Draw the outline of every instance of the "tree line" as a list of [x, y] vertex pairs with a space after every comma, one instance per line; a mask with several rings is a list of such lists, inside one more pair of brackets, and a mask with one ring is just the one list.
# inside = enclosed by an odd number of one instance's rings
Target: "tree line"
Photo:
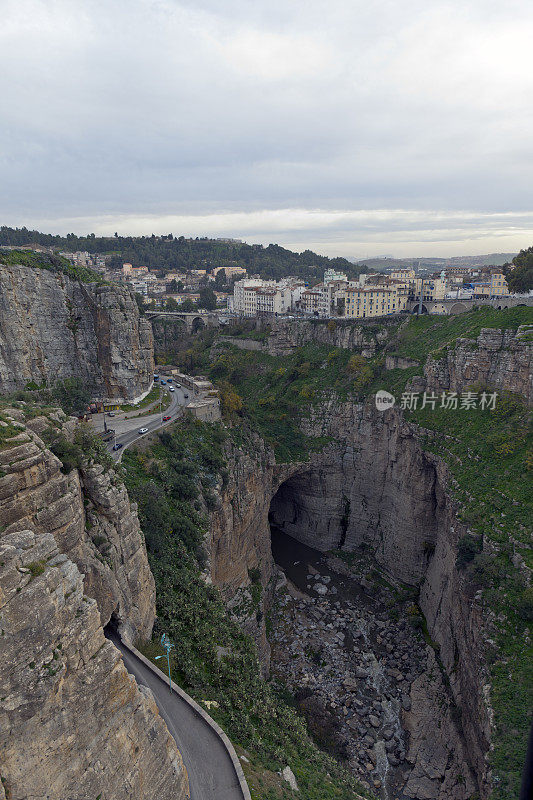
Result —
[[120, 267], [124, 261], [135, 266], [146, 266], [164, 273], [175, 270], [185, 271], [197, 268], [205, 268], [209, 273], [214, 267], [239, 266], [247, 269], [249, 274], [257, 274], [266, 279], [278, 279], [290, 275], [315, 282], [321, 279], [325, 269], [332, 268], [344, 272], [352, 279], [368, 268], [359, 264], [353, 264], [345, 258], [329, 258], [307, 250], [297, 253], [275, 244], [264, 245], [222, 241], [206, 238], [189, 239], [171, 234], [163, 236], [121, 236], [117, 233], [112, 237], [98, 237], [93, 233], [83, 236], [70, 233], [64, 236], [43, 233], [39, 231], [0, 226], [0, 245], [20, 246], [33, 244], [70, 252], [85, 251], [94, 254], [106, 254], [111, 256], [110, 266]]

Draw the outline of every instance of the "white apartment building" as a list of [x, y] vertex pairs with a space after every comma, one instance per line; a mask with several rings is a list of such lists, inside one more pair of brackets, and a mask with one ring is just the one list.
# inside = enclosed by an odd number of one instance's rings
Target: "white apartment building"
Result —
[[406, 281], [408, 282], [415, 279], [415, 270], [411, 268], [399, 268], [392, 270], [389, 274], [390, 278], [402, 281]]
[[410, 282], [410, 296], [415, 300], [420, 300], [420, 295], [422, 291], [422, 301], [432, 301], [443, 300], [448, 290], [446, 280], [441, 277], [431, 277], [427, 278], [416, 278]]
[[329, 306], [328, 294], [323, 284], [319, 284], [314, 287], [303, 291], [300, 302], [300, 310], [306, 313], [312, 314], [319, 317], [325, 317], [330, 315]]
[[285, 313], [293, 309], [305, 288], [305, 284], [293, 278], [286, 278], [279, 282], [273, 281], [267, 281], [257, 278], [239, 280], [234, 284], [233, 301], [227, 305], [235, 312], [250, 317], [255, 317], [258, 313], [275, 315]]
[[325, 286], [331, 282], [348, 282], [348, 278], [347, 278], [346, 274], [338, 272], [333, 269], [327, 269], [324, 273], [324, 279], [323, 281]]

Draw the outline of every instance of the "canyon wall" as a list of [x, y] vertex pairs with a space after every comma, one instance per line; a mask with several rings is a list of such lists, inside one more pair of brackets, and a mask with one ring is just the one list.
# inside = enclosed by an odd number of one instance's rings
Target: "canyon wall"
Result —
[[135, 507], [131, 506], [124, 486], [113, 470], [106, 470], [99, 464], [89, 464], [64, 474], [61, 461], [46, 447], [39, 435], [51, 426], [67, 435], [74, 421], [67, 419], [60, 411], [26, 420], [22, 409], [6, 409], [3, 413], [4, 419], [20, 425], [20, 432], [0, 450], [0, 529], [5, 534], [21, 530], [33, 530], [36, 534], [52, 533], [60, 550], [76, 564], [84, 576], [85, 592], [96, 600], [102, 625], [107, 624], [112, 618], [126, 641], [149, 638], [155, 617], [155, 587]]
[[0, 265], [0, 394], [23, 388], [29, 382], [52, 385], [59, 380], [74, 377], [82, 378], [94, 396], [130, 402], [150, 389], [153, 373], [153, 339], [150, 322], [141, 317], [133, 295], [127, 288], [116, 285], [83, 284], [59, 273], [29, 267]]
[[373, 320], [353, 322], [341, 319], [335, 320], [273, 320], [271, 324], [271, 331], [264, 348], [272, 355], [285, 355], [289, 354], [299, 347], [311, 343], [347, 349], [359, 352], [368, 357], [373, 356], [395, 331], [399, 323], [403, 321], [401, 317], [393, 316], [385, 319], [380, 319], [378, 324]]
[[453, 349], [448, 349], [445, 353], [445, 357], [437, 360], [429, 356], [424, 368], [424, 387], [433, 392], [451, 391], [460, 392], [473, 385], [491, 388], [500, 392], [507, 391], [521, 395], [529, 405], [533, 405], [533, 344], [530, 338], [533, 327], [524, 325], [516, 331], [489, 328], [483, 329], [477, 339], [458, 339]]
[[0, 671], [0, 796], [14, 800], [94, 800], [98, 798], [158, 800], [185, 800], [189, 796], [187, 775], [181, 757], [148, 689], [139, 687], [124, 667], [119, 652], [104, 636], [96, 601], [84, 595], [83, 578], [74, 563], [60, 552], [56, 539], [50, 534], [21, 530], [2, 534], [0, 541], [0, 632], [2, 644], [2, 667]]
[[[250, 570], [260, 569], [264, 585], [271, 577], [269, 520], [288, 535], [319, 550], [363, 551], [372, 556], [382, 570], [394, 582], [420, 588], [420, 607], [427, 619], [430, 635], [438, 643], [442, 666], [449, 678], [453, 700], [460, 711], [467, 750], [482, 797], [486, 796], [488, 783], [486, 758], [490, 741], [490, 711], [484, 686], [488, 682], [482, 656], [483, 649], [481, 613], [469, 595], [455, 564], [457, 539], [466, 532], [447, 490], [451, 482], [445, 464], [424, 450], [422, 432], [405, 421], [398, 409], [379, 413], [371, 404], [339, 403], [332, 400], [322, 404], [302, 425], [307, 435], [331, 437], [330, 443], [306, 462], [276, 465], [271, 453], [262, 445], [247, 448], [231, 448], [229, 464], [230, 481], [221, 495], [220, 506], [211, 521], [211, 577], [222, 589], [231, 606], [248, 586]], [[249, 629], [259, 643], [262, 656], [268, 656], [268, 650], [261, 646], [261, 629]], [[461, 729], [454, 729], [459, 744]]]

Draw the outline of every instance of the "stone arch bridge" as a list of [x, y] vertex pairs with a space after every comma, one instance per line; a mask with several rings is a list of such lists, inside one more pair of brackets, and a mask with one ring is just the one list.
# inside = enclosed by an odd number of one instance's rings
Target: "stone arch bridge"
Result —
[[165, 311], [147, 311], [145, 315], [150, 321], [157, 320], [168, 320], [184, 324], [188, 333], [195, 333], [200, 330], [207, 327], [218, 327], [220, 324], [217, 313], [209, 312], [195, 312]]
[[[533, 306], [533, 296], [509, 296], [497, 298], [443, 300], [427, 301], [422, 301], [421, 314], [433, 314], [456, 315], [470, 311], [472, 308], [482, 306], [491, 306], [496, 309], [500, 310], [517, 306]], [[408, 301], [406, 309], [409, 313], [418, 314], [419, 301]]]

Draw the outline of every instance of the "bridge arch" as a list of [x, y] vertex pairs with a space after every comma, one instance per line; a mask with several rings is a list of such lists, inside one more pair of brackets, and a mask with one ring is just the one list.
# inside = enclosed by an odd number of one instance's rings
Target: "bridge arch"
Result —
[[[427, 315], [429, 312], [428, 308], [423, 302], [421, 305], [421, 312], [419, 313]], [[418, 301], [414, 306], [411, 313], [414, 315], [418, 315], [418, 309], [420, 304]]]
[[203, 318], [199, 316], [195, 316], [191, 321], [191, 329], [192, 333], [196, 333], [200, 330], [206, 327], [206, 324]]
[[468, 309], [467, 305], [461, 302], [457, 302], [453, 304], [449, 310], [449, 315], [454, 315], [466, 312]]

